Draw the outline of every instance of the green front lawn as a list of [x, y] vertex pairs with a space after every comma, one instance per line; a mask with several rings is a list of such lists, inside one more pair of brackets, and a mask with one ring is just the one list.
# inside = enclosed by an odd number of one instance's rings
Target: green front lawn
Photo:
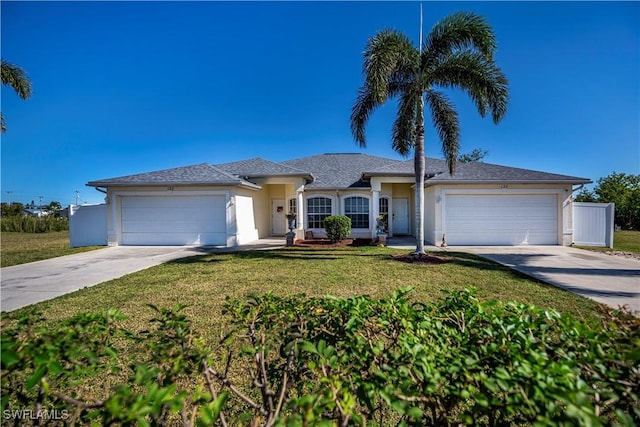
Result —
[[640, 253], [640, 231], [626, 230], [624, 231], [616, 231], [614, 235], [614, 250], [630, 252]]
[[578, 246], [578, 248], [583, 248], [591, 250], [612, 251], [612, 250], [619, 251], [638, 253], [640, 253], [640, 231], [628, 230], [623, 230], [619, 231], [614, 231], [614, 248], [592, 247], [586, 247]]
[[434, 301], [442, 296], [441, 290], [458, 290], [476, 286], [480, 298], [486, 300], [516, 301], [572, 313], [579, 317], [590, 318], [595, 315], [596, 304], [592, 301], [534, 280], [495, 263], [467, 254], [453, 253], [451, 262], [438, 265], [412, 265], [392, 260], [391, 255], [406, 252], [387, 248], [362, 247], [330, 249], [291, 248], [269, 251], [255, 251], [197, 256], [171, 262], [45, 302], [38, 305], [48, 319], [65, 318], [84, 311], [94, 312], [114, 307], [131, 317], [130, 322], [141, 325], [152, 315], [146, 303], [172, 308], [177, 303], [188, 306], [186, 312], [194, 321], [200, 333], [207, 336], [220, 330], [221, 308], [226, 297], [239, 298], [252, 292], [263, 293], [271, 291], [279, 295], [302, 293], [312, 296], [332, 295], [339, 296], [366, 294], [376, 297], [389, 294], [396, 289], [409, 286], [415, 287], [414, 298], [421, 301]]
[[4, 267], [37, 261], [102, 248], [102, 246], [70, 248], [69, 243], [69, 231], [61, 231], [59, 232], [37, 233], [9, 232], [3, 232], [0, 234], [1, 262], [0, 266]]

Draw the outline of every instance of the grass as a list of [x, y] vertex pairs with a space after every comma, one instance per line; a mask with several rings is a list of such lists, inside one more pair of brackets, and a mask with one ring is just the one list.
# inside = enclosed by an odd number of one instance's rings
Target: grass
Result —
[[421, 301], [434, 301], [442, 296], [441, 290], [459, 290], [473, 286], [478, 289], [478, 297], [485, 300], [516, 301], [571, 313], [582, 318], [594, 318], [596, 304], [592, 301], [535, 280], [495, 263], [469, 254], [451, 253], [452, 261], [441, 265], [412, 265], [392, 260], [391, 255], [405, 252], [386, 248], [361, 247], [325, 249], [292, 248], [270, 251], [250, 251], [234, 253], [204, 255], [177, 260], [38, 304], [38, 308], [51, 320], [65, 318], [81, 312], [106, 310], [113, 307], [119, 309], [129, 317], [135, 328], [140, 327], [152, 315], [146, 304], [171, 307], [179, 303], [188, 306], [186, 311], [202, 335], [208, 336], [219, 330], [222, 321], [221, 310], [226, 297], [241, 298], [250, 293], [274, 292], [279, 295], [303, 293], [312, 296], [333, 295], [341, 297], [362, 294], [378, 297], [389, 294], [397, 288], [410, 286], [415, 287], [414, 298]]
[[[209, 349], [222, 336], [229, 325], [222, 313], [225, 298], [244, 298], [247, 294], [272, 292], [281, 296], [302, 293], [312, 296], [332, 295], [342, 297], [367, 294], [375, 298], [390, 294], [395, 289], [410, 286], [415, 288], [412, 297], [421, 302], [437, 301], [443, 295], [442, 290], [454, 291], [474, 286], [481, 300], [515, 301], [569, 313], [591, 322], [597, 318], [597, 304], [590, 300], [532, 279], [493, 262], [468, 254], [450, 252], [451, 262], [437, 265], [420, 265], [401, 263], [391, 258], [406, 251], [374, 247], [320, 249], [296, 247], [270, 251], [251, 251], [221, 254], [209, 254], [181, 259], [154, 267], [3, 315], [3, 324], [34, 308], [41, 311], [45, 322], [49, 323], [68, 318], [82, 312], [98, 312], [117, 307], [127, 317], [122, 326], [138, 334], [149, 328], [149, 321], [155, 314], [146, 304], [162, 307], [173, 307], [179, 304], [188, 306], [184, 312], [193, 323], [194, 330], [203, 337]], [[90, 380], [74, 386], [74, 392], [99, 398], [114, 384], [127, 381], [124, 369], [120, 374], [104, 373]], [[139, 360], [143, 356], [135, 352], [134, 344], [125, 341], [119, 353], [123, 356], [122, 365]]]
[[603, 251], [622, 251], [627, 252], [640, 253], [640, 231], [628, 230], [614, 231], [614, 248], [598, 247], [592, 247], [576, 246], [576, 247], [585, 249]]
[[70, 248], [69, 243], [69, 231], [59, 231], [61, 232], [37, 233], [2, 232], [0, 236], [0, 253], [1, 261], [0, 266], [4, 267], [32, 262], [66, 255], [94, 250], [103, 247], [101, 246]]

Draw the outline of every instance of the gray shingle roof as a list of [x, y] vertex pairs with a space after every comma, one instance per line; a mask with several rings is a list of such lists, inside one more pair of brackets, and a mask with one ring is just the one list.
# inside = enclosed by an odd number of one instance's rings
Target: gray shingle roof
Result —
[[583, 184], [590, 183], [591, 180], [583, 178], [544, 172], [503, 166], [480, 162], [470, 162], [468, 163], [458, 164], [453, 175], [449, 174], [445, 164], [441, 173], [427, 180], [427, 184], [451, 183], [493, 183], [497, 182], [520, 183], [560, 183]]
[[[304, 186], [308, 189], [329, 189], [370, 188], [369, 179], [374, 176], [413, 176], [413, 160], [403, 161], [357, 153], [336, 153], [312, 156], [276, 163], [265, 159], [257, 158], [217, 165], [201, 164], [127, 176], [91, 181], [86, 185], [94, 187], [172, 185], [241, 185], [256, 188], [261, 188], [248, 180], [252, 177], [287, 176], [300, 176], [310, 181]], [[556, 183], [579, 184], [590, 183], [590, 179], [477, 162], [458, 164], [454, 175], [449, 175], [445, 161], [440, 159], [426, 158], [426, 185], [453, 183]]]
[[243, 185], [258, 188], [260, 188], [254, 184], [239, 178], [207, 163], [206, 163], [151, 172], [93, 181], [87, 183], [88, 186], [99, 187], [128, 186], [175, 185]]
[[370, 187], [369, 182], [363, 180], [363, 172], [386, 166], [396, 165], [400, 168], [403, 161], [357, 153], [337, 153], [333, 154], [325, 154], [290, 160], [279, 163], [281, 164], [298, 169], [310, 171], [315, 176], [316, 180], [304, 186], [307, 189], [336, 189], [357, 188]]
[[300, 176], [312, 180], [313, 178], [310, 172], [270, 161], [262, 158], [253, 158], [251, 159], [214, 165], [218, 168], [228, 173], [238, 176], [251, 178], [252, 177], [287, 176]]
[[[373, 176], [414, 176], [414, 159], [403, 161], [397, 163], [393, 163], [368, 171], [362, 172], [367, 179]], [[440, 173], [446, 169], [447, 165], [444, 160], [426, 157], [425, 160], [425, 176], [431, 176]]]

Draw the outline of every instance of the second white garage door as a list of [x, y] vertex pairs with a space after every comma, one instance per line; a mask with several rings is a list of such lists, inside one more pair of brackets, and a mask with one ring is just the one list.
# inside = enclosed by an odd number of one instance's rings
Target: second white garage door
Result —
[[553, 194], [525, 194], [511, 195], [501, 194], [497, 195], [489, 194], [459, 195], [447, 195], [444, 216], [444, 230], [448, 245], [553, 245], [558, 244], [558, 215], [557, 196]]
[[121, 201], [121, 222], [122, 240], [121, 244], [126, 245], [226, 245], [226, 196], [218, 196], [122, 196]]

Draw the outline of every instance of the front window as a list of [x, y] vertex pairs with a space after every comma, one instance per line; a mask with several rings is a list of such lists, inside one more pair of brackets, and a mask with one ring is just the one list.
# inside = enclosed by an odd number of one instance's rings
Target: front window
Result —
[[323, 222], [325, 218], [331, 215], [332, 211], [332, 201], [330, 198], [322, 197], [314, 197], [307, 199], [307, 228], [316, 229], [324, 228]]
[[344, 200], [345, 206], [345, 215], [351, 219], [352, 228], [369, 228], [369, 200], [364, 197], [349, 197]]
[[379, 231], [386, 232], [388, 231], [388, 225], [389, 203], [389, 199], [385, 197], [379, 199], [379, 214], [377, 224]]
[[288, 200], [288, 209], [287, 213], [290, 214], [297, 215], [297, 200], [294, 198], [292, 198]]
[[388, 214], [389, 210], [389, 199], [387, 198], [380, 198], [379, 201], [379, 214], [381, 215]]

